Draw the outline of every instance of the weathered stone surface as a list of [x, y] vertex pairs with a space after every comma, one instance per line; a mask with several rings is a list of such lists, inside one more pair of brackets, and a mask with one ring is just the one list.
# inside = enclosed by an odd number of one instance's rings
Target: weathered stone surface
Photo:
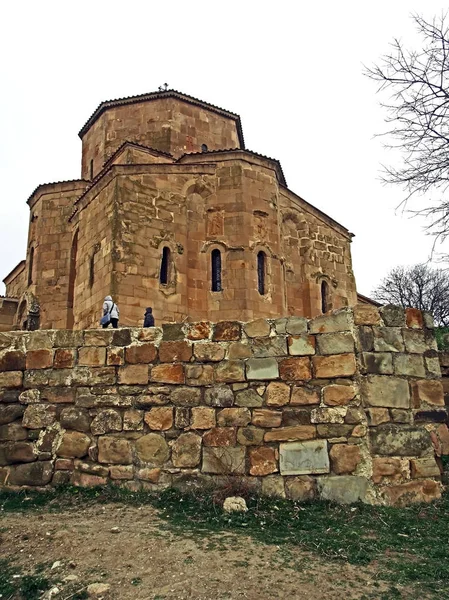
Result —
[[46, 369], [51, 367], [53, 363], [53, 351], [49, 349], [44, 349], [40, 350], [32, 350], [27, 352], [26, 359], [26, 369]]
[[345, 423], [352, 424], [358, 424], [365, 420], [366, 414], [363, 409], [350, 406], [347, 411], [345, 418]]
[[421, 481], [414, 481], [405, 483], [398, 485], [394, 485], [383, 488], [382, 492], [389, 505], [398, 506], [405, 506], [414, 503], [431, 502], [441, 497], [441, 486], [438, 482], [431, 480], [425, 480]]
[[205, 403], [210, 406], [219, 407], [229, 407], [233, 405], [234, 401], [234, 395], [230, 387], [221, 385], [223, 386], [216, 386], [205, 390]]
[[216, 474], [245, 474], [245, 458], [246, 452], [244, 447], [237, 447], [233, 448], [229, 447], [205, 447], [203, 451], [202, 472]]
[[88, 487], [103, 486], [107, 484], [107, 478], [83, 472], [75, 471], [72, 475], [70, 480], [71, 484], [80, 487]]
[[185, 367], [186, 384], [194, 386], [204, 386], [212, 384], [214, 381], [214, 370], [212, 365], [205, 364], [203, 365], [194, 364], [194, 365], [187, 364]]
[[327, 423], [323, 424], [317, 424], [317, 433], [318, 437], [323, 438], [329, 439], [334, 438], [345, 438], [352, 434], [354, 427], [353, 425], [345, 424], [334, 424]]
[[245, 426], [249, 424], [251, 420], [251, 412], [246, 408], [224, 408], [218, 412], [217, 418], [217, 422], [218, 426], [222, 427], [235, 426]]
[[368, 482], [366, 478], [358, 476], [337, 476], [333, 477], [320, 478], [317, 482], [320, 499], [333, 501], [338, 503], [349, 504], [364, 500], [368, 486]]
[[[144, 364], [135, 364], [131, 365], [128, 365], [118, 368], [118, 380], [119, 384], [132, 385], [144, 385], [148, 384], [148, 366]], [[153, 370], [159, 368], [157, 367], [153, 367], [152, 372], [152, 380], [153, 378]], [[166, 365], [160, 365], [159, 367], [163, 367]]]
[[209, 339], [212, 331], [210, 323], [205, 321], [200, 321], [202, 322], [190, 323], [188, 326], [187, 338], [196, 341], [196, 340]]
[[350, 444], [335, 444], [331, 447], [330, 456], [333, 472], [338, 475], [353, 473], [356, 469], [361, 460], [361, 455], [359, 446]]
[[289, 381], [303, 380], [302, 381], [310, 380], [312, 376], [310, 360], [308, 357], [296, 357], [294, 358], [289, 358], [281, 360], [279, 364], [279, 374], [281, 379]]
[[153, 433], [148, 434], [139, 438], [135, 444], [137, 456], [141, 461], [151, 463], [157, 466], [161, 466], [168, 460], [170, 453], [169, 447], [166, 441], [162, 435]]
[[371, 453], [383, 456], [413, 456], [420, 457], [432, 453], [432, 445], [429, 432], [424, 429], [419, 429], [407, 426], [388, 424], [370, 430]]
[[143, 411], [135, 409], [129, 409], [124, 412], [123, 419], [123, 431], [139, 431], [143, 429]]
[[430, 433], [435, 453], [437, 456], [448, 455], [449, 453], [449, 432], [448, 428], [446, 424], [440, 424], [436, 430]]
[[46, 485], [51, 481], [53, 473], [53, 467], [51, 462], [44, 461], [32, 462], [34, 463], [21, 464], [11, 467], [8, 481], [10, 485], [15, 485], [20, 486], [24, 485], [37, 486], [42, 486]]
[[291, 443], [284, 443], [280, 444], [280, 471], [282, 475], [294, 475], [326, 473], [330, 471], [329, 459], [327, 449], [327, 442], [324, 440], [316, 440], [314, 441]]
[[174, 422], [175, 428], [180, 429], [184, 429], [189, 428], [190, 424], [190, 413], [191, 409], [186, 407], [176, 407], [175, 410], [175, 417]]
[[245, 499], [241, 497], [233, 496], [228, 497], [224, 500], [223, 507], [223, 511], [227, 513], [240, 512], [247, 512], [248, 510]]
[[25, 409], [22, 405], [13, 404], [9, 405], [0, 405], [0, 426], [5, 424], [10, 423], [20, 418], [23, 414]]
[[316, 495], [316, 481], [314, 478], [307, 476], [301, 476], [299, 477], [294, 477], [286, 479], [285, 485], [287, 497], [294, 501], [300, 501], [300, 502], [313, 500]]
[[165, 362], [169, 363], [178, 362], [188, 362], [192, 356], [192, 345], [185, 341], [161, 341], [159, 348], [159, 360], [164, 363]]
[[319, 404], [320, 400], [319, 394], [317, 390], [301, 386], [294, 386], [292, 389], [290, 404], [293, 405], [308, 405]]
[[240, 323], [233, 321], [222, 321], [215, 324], [213, 336], [213, 341], [232, 341], [239, 340], [241, 336], [241, 327]]
[[306, 409], [288, 408], [284, 408], [282, 411], [282, 426], [311, 425], [310, 415], [310, 411]]
[[251, 341], [251, 348], [253, 356], [259, 358], [276, 357], [287, 356], [287, 343], [285, 339], [280, 337], [271, 337], [269, 338], [256, 338]]
[[311, 423], [322, 423], [339, 424], [343, 424], [347, 411], [347, 407], [342, 407], [322, 408], [322, 407], [313, 409], [311, 412]]
[[234, 342], [229, 345], [228, 354], [228, 359], [241, 359], [250, 358], [252, 355], [252, 351], [250, 346], [245, 342]]
[[263, 404], [263, 397], [258, 394], [254, 389], [250, 388], [236, 393], [235, 398], [235, 403], [237, 406], [250, 408], [253, 407], [261, 407]]
[[267, 405], [272, 406], [283, 406], [289, 403], [290, 399], [290, 387], [284, 383], [280, 382], [270, 382], [266, 389], [265, 396], [266, 401]]
[[277, 427], [281, 425], [282, 419], [282, 412], [278, 412], [273, 410], [263, 409], [254, 409], [252, 415], [252, 424], [261, 427]]
[[226, 446], [236, 446], [236, 429], [233, 427], [214, 427], [209, 431], [204, 434], [203, 438], [203, 442], [205, 446], [211, 446], [215, 447]]
[[443, 385], [440, 380], [419, 380], [412, 383], [412, 392], [413, 404], [415, 408], [419, 408], [423, 405], [427, 405], [444, 406], [444, 396]]
[[269, 380], [279, 378], [279, 371], [278, 364], [275, 358], [252, 358], [246, 361], [246, 375], [248, 380]]
[[213, 408], [203, 407], [196, 407], [192, 408], [191, 415], [191, 428], [201, 430], [210, 429], [216, 426], [216, 420], [215, 411]]
[[93, 583], [87, 586], [87, 593], [89, 598], [93, 598], [106, 597], [109, 593], [111, 586], [110, 584], [100, 583]]
[[91, 430], [92, 434], [97, 435], [102, 435], [106, 433], [112, 432], [116, 432], [121, 431], [123, 427], [121, 414], [117, 411], [113, 409], [105, 409], [98, 412], [98, 413], [91, 423]]
[[198, 406], [201, 402], [202, 393], [200, 389], [187, 387], [181, 386], [183, 387], [178, 387], [173, 390], [170, 395], [170, 401], [177, 406], [185, 406], [187, 407]]
[[249, 448], [250, 474], [254, 476], [265, 476], [274, 473], [278, 471], [276, 456], [276, 452], [274, 448], [261, 446], [263, 447]]
[[393, 357], [394, 366], [394, 370], [396, 375], [419, 377], [425, 377], [425, 371], [423, 357], [419, 355], [395, 354]]
[[99, 367], [105, 365], [106, 359], [106, 348], [102, 347], [94, 347], [84, 347], [79, 349], [78, 354], [78, 364], [81, 366], [86, 366]]
[[162, 335], [164, 341], [176, 341], [184, 339], [184, 328], [183, 324], [179, 323], [165, 323], [162, 325], [163, 337]]
[[56, 450], [56, 455], [65, 458], [81, 458], [87, 455], [91, 440], [89, 436], [84, 433], [76, 431], [66, 431], [63, 435], [61, 440]]
[[401, 423], [410, 424], [412, 420], [412, 415], [409, 410], [401, 409], [391, 409], [390, 412], [391, 416], [391, 420], [395, 423]]
[[405, 326], [406, 322], [405, 317], [405, 310], [399, 306], [389, 305], [385, 305], [387, 306], [380, 307], [379, 311], [386, 326], [389, 327], [401, 327]]
[[413, 459], [410, 461], [411, 477], [414, 479], [421, 478], [436, 477], [440, 477], [441, 473], [439, 468], [436, 462], [434, 456], [417, 459]]
[[215, 381], [219, 383], [227, 383], [240, 382], [245, 381], [245, 370], [243, 361], [235, 360], [225, 360], [227, 361], [222, 361], [216, 364], [215, 369]]
[[18, 441], [26, 439], [28, 436], [28, 431], [23, 427], [21, 423], [17, 422], [13, 422], [0, 426], [0, 441]]
[[415, 329], [422, 329], [424, 324], [423, 315], [420, 309], [413, 308], [405, 308], [406, 322], [406, 326]]
[[406, 380], [395, 377], [384, 376], [380, 375], [370, 375], [363, 378], [361, 384], [361, 394], [363, 402], [369, 406], [400, 408], [408, 408], [410, 405], [410, 396], [408, 383]]
[[60, 368], [71, 368], [75, 365], [76, 357], [76, 350], [68, 348], [57, 348], [55, 351], [53, 361], [53, 367], [57, 369]]
[[408, 472], [403, 470], [405, 469], [401, 460], [396, 458], [373, 458], [373, 469], [372, 480], [377, 484], [389, 481], [396, 481], [400, 480], [408, 475]]
[[394, 371], [393, 366], [393, 358], [391, 353], [383, 352], [376, 352], [374, 353], [368, 352], [362, 354], [362, 361], [365, 373], [378, 374], [393, 374]]
[[336, 333], [327, 333], [316, 336], [318, 350], [320, 354], [328, 355], [350, 353], [354, 353], [354, 340], [351, 332], [340, 332]]
[[369, 425], [376, 426], [390, 421], [390, 417], [389, 413], [388, 408], [371, 408], [367, 410], [367, 413], [369, 421]]
[[269, 336], [271, 329], [269, 324], [266, 319], [259, 319], [246, 323], [243, 327], [245, 332], [247, 336], [251, 338], [260, 337], [264, 337]]
[[144, 480], [153, 483], [158, 483], [161, 473], [161, 468], [144, 468], [137, 471], [137, 475], [138, 479]]
[[28, 405], [24, 413], [22, 421], [23, 426], [30, 429], [37, 429], [49, 426], [56, 421], [56, 409], [54, 406], [41, 404], [34, 404], [32, 405]]
[[[111, 330], [107, 330], [100, 329], [96, 330], [87, 330], [84, 332], [84, 346], [101, 346], [105, 347], [110, 346], [114, 332]], [[68, 343], [66, 342], [69, 340], [65, 340], [64, 346], [82, 346], [83, 344], [82, 340], [76, 340], [81, 343], [74, 344]]]
[[60, 418], [60, 423], [63, 428], [68, 429], [86, 432], [90, 431], [91, 418], [89, 414], [88, 410], [78, 407], [66, 407], [61, 411]]
[[4, 445], [0, 446], [0, 465], [7, 465], [17, 463], [23, 463], [34, 462], [37, 458], [37, 453], [35, 453], [33, 444], [28, 442], [11, 442]]
[[373, 329], [374, 337], [374, 350], [380, 352], [403, 352], [405, 347], [402, 334], [402, 329], [398, 327], [379, 327]]
[[423, 353], [430, 349], [436, 349], [433, 336], [427, 341], [424, 331], [415, 329], [403, 329], [403, 337], [404, 339], [406, 352], [422, 354]]
[[299, 336], [288, 336], [288, 350], [290, 355], [295, 356], [299, 356], [314, 355], [315, 351], [316, 341], [315, 336], [309, 335], [303, 335]]
[[355, 396], [355, 390], [353, 386], [349, 385], [340, 385], [335, 384], [327, 386], [323, 389], [323, 400], [326, 405], [331, 406], [342, 406], [348, 404]]
[[[46, 401], [50, 403], [61, 404], [70, 404], [75, 402], [75, 398], [76, 390], [75, 388], [61, 387], [63, 388], [49, 388], [41, 390], [41, 397], [42, 401]], [[29, 390], [27, 391], [31, 392], [34, 390]]]
[[436, 377], [441, 377], [441, 370], [439, 362], [438, 357], [433, 357], [425, 356], [425, 365], [427, 370], [431, 376]]
[[156, 360], [157, 354], [157, 350], [154, 344], [150, 343], [142, 343], [144, 344], [130, 346], [125, 349], [125, 359], [127, 363], [132, 364], [137, 364], [141, 363], [146, 364], [151, 363]]
[[199, 361], [210, 362], [215, 362], [222, 361], [225, 356], [225, 347], [215, 342], [202, 342], [194, 344], [194, 353], [195, 359]]
[[144, 419], [145, 423], [149, 426], [150, 429], [155, 430], [161, 431], [170, 429], [173, 424], [173, 407], [155, 407], [151, 408], [149, 412], [145, 412]]
[[356, 370], [356, 363], [354, 354], [335, 354], [337, 355], [321, 356], [316, 356], [312, 357], [313, 366], [314, 366], [315, 377], [320, 378], [330, 378], [350, 376], [355, 374]]
[[11, 371], [19, 371], [25, 369], [25, 356], [24, 352], [16, 350], [7, 350], [0, 353], [0, 372]]
[[350, 314], [349, 310], [343, 309], [343, 310], [334, 312], [333, 314], [319, 316], [310, 321], [309, 328], [311, 333], [328, 333], [344, 331], [348, 331], [351, 329]]
[[188, 468], [196, 467], [200, 463], [201, 457], [201, 437], [192, 432], [188, 432], [180, 435], [174, 443], [172, 449], [172, 462], [175, 467]]
[[238, 429], [237, 434], [237, 440], [238, 444], [245, 446], [255, 445], [259, 445], [263, 443], [263, 439], [265, 431], [256, 427], [248, 426], [250, 427], [243, 427]]
[[125, 361], [125, 349], [122, 347], [111, 347], [107, 349], [106, 365], [111, 366], [120, 366], [124, 365]]
[[126, 439], [109, 436], [103, 436], [98, 439], [98, 461], [101, 463], [118, 464], [123, 465], [132, 464], [132, 450], [130, 442]]
[[180, 362], [175, 364], [164, 364], [153, 366], [151, 369], [151, 381], [163, 383], [180, 384], [185, 383], [185, 377], [183, 365]]
[[284, 498], [286, 497], [284, 485], [284, 477], [277, 475], [272, 475], [262, 478], [262, 494], [267, 496], [274, 497]]
[[378, 308], [368, 304], [358, 304], [354, 306], [354, 321], [355, 325], [380, 325], [381, 321], [379, 310]]
[[357, 350], [363, 352], [369, 352], [374, 350], [374, 335], [373, 328], [368, 326], [358, 326], [356, 337], [357, 341]]
[[266, 432], [263, 440], [267, 442], [286, 441], [299, 441], [312, 439], [316, 437], [316, 428], [311, 425], [303, 425], [305, 426], [283, 427]]
[[281, 334], [288, 333], [294, 335], [298, 335], [302, 334], [307, 333], [308, 329], [308, 323], [306, 318], [300, 317], [290, 317], [288, 318], [283, 318], [275, 320], [275, 326], [277, 334]]
[[115, 346], [129, 346], [132, 342], [131, 333], [130, 329], [122, 328], [112, 332], [112, 341], [110, 345]]
[[0, 388], [8, 389], [13, 388], [18, 388], [22, 387], [23, 375], [22, 371], [10, 371], [8, 372], [0, 372]]
[[133, 479], [134, 475], [134, 467], [131, 465], [118, 465], [114, 466], [111, 466], [109, 470], [109, 475], [112, 480], [129, 480]]

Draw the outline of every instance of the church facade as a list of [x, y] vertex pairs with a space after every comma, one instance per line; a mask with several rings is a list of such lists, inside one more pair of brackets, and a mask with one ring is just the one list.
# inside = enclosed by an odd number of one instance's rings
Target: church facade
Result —
[[26, 258], [5, 277], [6, 296], [0, 299], [0, 329], [82, 329], [98, 326], [104, 296], [111, 295], [120, 308], [120, 325], [141, 326], [145, 308], [152, 305], [156, 323], [207, 320], [240, 320], [291, 315], [313, 317], [329, 310], [356, 304], [357, 296], [350, 251], [352, 233], [289, 189], [279, 162], [246, 149], [239, 116], [181, 93], [169, 90], [101, 103], [79, 132], [82, 142], [82, 167], [80, 180], [40, 185], [29, 198], [30, 218]]

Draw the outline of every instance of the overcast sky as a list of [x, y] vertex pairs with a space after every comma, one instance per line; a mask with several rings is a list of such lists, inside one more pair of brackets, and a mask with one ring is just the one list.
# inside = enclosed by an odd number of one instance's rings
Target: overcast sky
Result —
[[388, 153], [374, 134], [384, 130], [383, 115], [374, 83], [363, 76], [363, 65], [378, 61], [396, 35], [412, 45], [416, 38], [410, 12], [418, 12], [430, 18], [448, 7], [432, 0], [380, 0], [373, 2], [323, 0], [319, 2], [246, 0], [217, 2], [195, 0], [147, 1], [83, 0], [63, 2], [17, 0], [0, 4], [1, 98], [0, 123], [0, 280], [25, 256], [29, 211], [26, 200], [38, 184], [80, 177], [81, 147], [78, 131], [101, 101], [154, 91], [165, 81], [173, 88], [241, 115], [247, 148], [281, 160], [289, 188], [355, 233], [352, 254], [358, 292], [368, 295], [390, 268], [428, 260], [433, 241], [423, 231], [423, 220], [411, 219], [396, 209], [404, 196], [399, 188], [384, 187], [379, 180], [380, 164], [388, 162]]

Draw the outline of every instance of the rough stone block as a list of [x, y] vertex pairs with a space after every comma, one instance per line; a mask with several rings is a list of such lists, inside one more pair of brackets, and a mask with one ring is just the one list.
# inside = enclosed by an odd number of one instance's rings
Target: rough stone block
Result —
[[434, 457], [427, 457], [423, 458], [417, 459], [412, 459], [410, 462], [411, 476], [413, 479], [435, 477], [440, 477], [441, 473], [439, 468], [436, 462]]
[[373, 328], [368, 326], [359, 326], [357, 333], [357, 347], [358, 351], [365, 352], [369, 352], [374, 350], [374, 335]]
[[208, 447], [203, 449], [202, 472], [216, 474], [245, 474], [245, 461], [246, 451], [244, 447], [227, 448], [223, 447]]
[[194, 407], [191, 411], [191, 422], [190, 424], [192, 429], [203, 430], [214, 428], [216, 424], [216, 418], [215, 409], [206, 407]]
[[213, 336], [213, 341], [235, 341], [241, 339], [241, 326], [239, 322], [233, 321], [222, 321], [215, 324]]
[[286, 479], [285, 485], [287, 497], [294, 501], [298, 501], [301, 502], [313, 500], [316, 496], [316, 481], [314, 478], [307, 476], [301, 476], [299, 477], [294, 477]]
[[81, 458], [87, 455], [91, 440], [89, 436], [84, 433], [73, 431], [66, 431], [63, 435], [61, 440], [56, 450], [56, 455], [65, 458]]
[[[26, 367], [26, 361], [25, 355], [22, 351], [13, 350], [11, 351], [5, 351], [0, 353], [0, 372], [17, 371], [24, 370]], [[35, 368], [33, 367], [27, 367], [28, 368]], [[46, 368], [44, 367], [37, 367], [40, 368]]]
[[57, 348], [55, 351], [53, 361], [53, 367], [56, 369], [62, 368], [64, 369], [71, 368], [75, 366], [76, 356], [76, 350], [69, 348]]
[[402, 329], [398, 327], [378, 327], [373, 329], [374, 339], [374, 350], [378, 352], [403, 352], [405, 348], [402, 332]]
[[373, 482], [377, 484], [392, 481], [397, 481], [409, 477], [408, 466], [406, 471], [402, 460], [395, 458], [373, 458], [373, 469], [372, 478]]
[[185, 336], [184, 335], [184, 328], [183, 324], [173, 323], [162, 324], [163, 338], [164, 341], [176, 341], [183, 340]]
[[145, 423], [149, 426], [150, 429], [155, 430], [161, 431], [170, 429], [173, 425], [173, 407], [152, 407], [149, 412], [145, 412], [144, 419]]
[[364, 501], [368, 487], [368, 482], [365, 477], [353, 476], [337, 476], [333, 477], [319, 478], [317, 482], [319, 495], [322, 499], [344, 504], [351, 504], [360, 501]]
[[22, 421], [23, 426], [29, 429], [40, 429], [49, 426], [55, 422], [56, 418], [56, 407], [50, 405], [36, 404], [28, 405], [24, 413]]
[[396, 375], [406, 376], [421, 377], [425, 377], [425, 371], [423, 357], [419, 355], [395, 354], [393, 358], [394, 364], [394, 370]]
[[196, 364], [192, 365], [188, 364], [185, 367], [186, 384], [194, 386], [206, 386], [212, 384], [214, 381], [214, 370], [212, 365], [200, 365]]
[[261, 493], [266, 496], [273, 497], [284, 498], [286, 497], [284, 483], [284, 477], [277, 475], [270, 475], [262, 478], [262, 486]]
[[60, 423], [62, 428], [84, 432], [89, 432], [90, 428], [91, 418], [88, 411], [84, 408], [76, 407], [66, 407], [61, 411], [60, 418]]
[[247, 425], [251, 422], [251, 412], [246, 408], [224, 408], [218, 412], [217, 418], [217, 422], [218, 426], [223, 427], [236, 426], [243, 427]]
[[189, 432], [180, 435], [175, 441], [172, 448], [172, 462], [175, 467], [184, 468], [193, 468], [199, 465], [201, 458], [201, 437], [195, 433]]
[[342, 385], [335, 384], [324, 387], [323, 392], [323, 400], [325, 405], [332, 406], [342, 406], [346, 405], [355, 397], [356, 391], [352, 385]]
[[225, 360], [227, 361], [222, 361], [216, 364], [214, 369], [215, 373], [215, 381], [219, 383], [227, 383], [240, 382], [245, 381], [245, 370], [243, 361], [235, 360]]
[[254, 389], [250, 388], [237, 392], [235, 396], [235, 402], [236, 406], [252, 408], [257, 407], [261, 407], [263, 404], [263, 397], [258, 394]]
[[205, 446], [221, 447], [222, 446], [236, 446], [236, 429], [233, 427], [215, 427], [203, 435], [203, 442]]
[[432, 444], [429, 432], [424, 429], [418, 429], [414, 427], [388, 424], [370, 430], [370, 440], [372, 453], [382, 456], [413, 456], [420, 457], [432, 453]]
[[5, 424], [10, 423], [20, 418], [23, 414], [25, 409], [22, 405], [13, 404], [9, 405], [0, 405], [0, 426]]
[[26, 485], [33, 486], [45, 486], [51, 481], [53, 474], [53, 466], [51, 462], [44, 461], [35, 462], [26, 464], [22, 464], [11, 467], [8, 482], [11, 485], [22, 486]]
[[415, 329], [422, 329], [424, 324], [423, 315], [420, 309], [413, 308], [406, 308], [405, 310], [407, 327]]
[[125, 349], [125, 359], [126, 363], [133, 364], [146, 364], [151, 363], [155, 361], [157, 357], [157, 350], [154, 344], [150, 343], [145, 343], [143, 344], [130, 346]]
[[164, 364], [153, 366], [151, 369], [151, 381], [155, 382], [177, 384], [181, 384], [185, 383], [185, 375], [183, 365], [180, 363], [173, 364]]
[[265, 397], [267, 405], [272, 406], [283, 406], [289, 403], [291, 390], [289, 386], [281, 382], [270, 382], [266, 389], [265, 393]]
[[0, 465], [6, 465], [18, 463], [25, 463], [37, 461], [37, 454], [34, 450], [33, 444], [28, 442], [11, 442], [3, 446], [0, 446]]
[[361, 393], [364, 404], [370, 406], [400, 408], [409, 408], [410, 404], [410, 396], [408, 383], [406, 380], [395, 377], [384, 376], [380, 375], [370, 375], [362, 379], [361, 386]]
[[210, 338], [212, 330], [209, 322], [202, 321], [200, 322], [192, 323], [188, 325], [187, 339], [195, 341], [206, 339]]
[[361, 460], [361, 454], [359, 446], [351, 444], [346, 444], [335, 444], [331, 447], [330, 456], [333, 472], [338, 475], [353, 473], [356, 469]]
[[280, 357], [287, 355], [287, 343], [285, 338], [277, 337], [271, 337], [269, 338], [256, 338], [251, 341], [251, 348], [253, 356], [257, 358]]
[[311, 423], [322, 423], [339, 424], [343, 424], [347, 411], [347, 407], [343, 407], [323, 408], [316, 408], [311, 411]]
[[391, 416], [391, 420], [395, 423], [398, 423], [409, 424], [413, 421], [413, 416], [409, 410], [401, 409], [391, 409], [390, 412]]
[[112, 480], [129, 480], [133, 479], [134, 475], [134, 467], [131, 465], [118, 465], [114, 466], [111, 466], [109, 470], [109, 475]]
[[83, 366], [100, 367], [105, 365], [106, 359], [106, 348], [102, 347], [84, 347], [79, 349], [78, 354], [78, 365]]
[[91, 424], [91, 430], [92, 434], [97, 435], [102, 435], [106, 433], [112, 432], [116, 432], [121, 431], [123, 427], [122, 418], [121, 414], [117, 411], [113, 409], [105, 409], [98, 412]]
[[288, 350], [290, 355], [295, 356], [299, 356], [314, 355], [315, 353], [316, 340], [315, 336], [309, 335], [303, 335], [299, 336], [288, 336]]
[[[278, 364], [275, 358], [251, 358], [246, 363], [246, 375], [248, 380], [269, 380], [279, 378], [279, 371]], [[244, 377], [240, 381], [244, 381]]]
[[358, 304], [354, 306], [354, 321], [355, 325], [379, 325], [381, 321], [379, 310], [378, 308], [371, 305], [365, 304]]
[[170, 455], [169, 447], [165, 439], [162, 435], [154, 433], [150, 433], [137, 439], [135, 445], [137, 456], [141, 461], [153, 464], [157, 466], [162, 466], [168, 459]]
[[279, 374], [282, 379], [288, 381], [305, 381], [310, 380], [312, 376], [310, 358], [306, 357], [297, 357], [293, 358], [288, 358], [280, 361], [279, 366]]
[[205, 401], [206, 405], [216, 407], [231, 407], [234, 403], [234, 396], [233, 392], [230, 387], [225, 385], [215, 386], [213, 388], [209, 388], [205, 390]]
[[123, 329], [118, 329], [112, 332], [112, 342], [107, 345], [116, 346], [129, 346], [132, 342], [131, 329], [121, 328]]
[[373, 353], [369, 352], [364, 352], [366, 353], [362, 353], [362, 361], [364, 368], [364, 372], [372, 374], [393, 374], [394, 371], [393, 366], [393, 359], [391, 353], [383, 352], [377, 352]]
[[330, 314], [317, 317], [310, 321], [309, 328], [311, 333], [329, 333], [345, 331], [351, 331], [351, 326], [350, 311], [344, 308], [343, 310]]
[[420, 408], [423, 404], [426, 405], [444, 406], [444, 394], [442, 382], [439, 380], [432, 380], [420, 380], [412, 382], [411, 386], [412, 388], [412, 392], [413, 404], [415, 408]]
[[159, 358], [160, 362], [165, 363], [185, 362], [189, 362], [192, 356], [192, 345], [185, 341], [161, 341], [159, 348]]
[[306, 318], [300, 317], [290, 317], [286, 320], [285, 327], [285, 331], [278, 331], [278, 328], [282, 326], [284, 319], [278, 319], [276, 322], [276, 327], [277, 333], [284, 333], [286, 332], [292, 335], [299, 335], [307, 333], [308, 327], [308, 323]]
[[265, 433], [264, 440], [266, 442], [289, 441], [299, 441], [312, 439], [316, 437], [316, 428], [312, 425], [302, 425], [304, 426], [283, 427], [272, 430]]
[[383, 495], [389, 505], [401, 507], [406, 506], [412, 503], [416, 503], [431, 502], [441, 497], [441, 484], [432, 480], [425, 480], [421, 481], [414, 481], [405, 483], [398, 485], [391, 485], [382, 489]]
[[252, 423], [257, 426], [270, 428], [271, 427], [280, 427], [282, 420], [282, 413], [273, 410], [263, 409], [254, 409], [252, 415]]
[[270, 335], [271, 328], [269, 324], [266, 319], [259, 319], [246, 323], [243, 327], [245, 332], [247, 336], [251, 338], [260, 337], [266, 337]]
[[125, 349], [122, 347], [111, 347], [107, 349], [107, 353], [106, 364], [109, 366], [120, 366], [124, 365], [125, 359]]
[[329, 460], [327, 449], [327, 442], [324, 440], [314, 440], [314, 441], [291, 443], [284, 443], [280, 444], [280, 471], [282, 475], [293, 475], [329, 473], [330, 469]]
[[282, 410], [282, 427], [288, 426], [307, 425], [311, 425], [310, 415], [310, 411], [306, 409], [288, 408], [287, 407]]
[[386, 326], [389, 327], [401, 327], [405, 326], [406, 322], [405, 315], [405, 310], [399, 306], [389, 305], [385, 305], [387, 306], [380, 307], [379, 311]]
[[28, 431], [23, 427], [21, 423], [15, 422], [0, 426], [0, 441], [19, 441], [27, 439], [28, 435]]
[[250, 358], [252, 355], [252, 351], [250, 346], [245, 342], [234, 342], [229, 345], [228, 354], [228, 359], [241, 359]]
[[175, 416], [174, 425], [176, 429], [185, 429], [189, 428], [190, 424], [190, 408], [181, 407], [177, 407], [175, 410]]
[[257, 445], [263, 444], [264, 430], [256, 427], [248, 426], [250, 427], [243, 427], [238, 429], [237, 434], [237, 443], [244, 446]]
[[403, 329], [403, 335], [405, 346], [406, 352], [413, 353], [422, 354], [430, 349], [435, 349], [433, 342], [434, 342], [434, 338], [427, 339], [424, 331], [415, 329]]
[[316, 337], [318, 351], [320, 354], [327, 355], [350, 353], [354, 353], [354, 339], [351, 332], [339, 332], [337, 333], [329, 333], [318, 335]]
[[202, 393], [201, 389], [187, 387], [185, 386], [181, 386], [172, 390], [170, 396], [170, 400], [174, 405], [179, 406], [184, 406], [188, 407], [197, 406], [201, 403]]
[[[148, 366], [139, 364], [137, 365], [128, 365], [118, 368], [118, 381], [120, 384], [133, 385], [144, 385], [148, 384]], [[153, 376], [153, 370], [158, 367], [153, 367], [152, 372]]]
[[294, 386], [292, 389], [290, 404], [293, 405], [311, 405], [320, 403], [320, 398], [319, 394], [317, 390], [301, 386]]
[[250, 474], [254, 476], [265, 476], [274, 473], [278, 471], [276, 452], [274, 448], [261, 446], [249, 449]]
[[123, 465], [132, 464], [132, 450], [130, 442], [127, 439], [114, 437], [105, 436], [98, 439], [98, 460], [100, 463], [113, 464], [119, 464]]
[[376, 426], [390, 421], [390, 417], [389, 413], [388, 408], [369, 408], [367, 412], [369, 423], [370, 426]]
[[[112, 339], [114, 332], [111, 330], [106, 330], [101, 329], [97, 330], [86, 330], [84, 333], [84, 346], [98, 346], [107, 347], [111, 345]], [[83, 342], [79, 344], [74, 344], [76, 346], [82, 346]], [[68, 344], [70, 347], [72, 344]]]
[[225, 356], [225, 348], [218, 343], [214, 342], [200, 342], [194, 344], [194, 355], [196, 360], [203, 362], [218, 362], [223, 360]]
[[356, 370], [356, 363], [354, 354], [336, 354], [338, 355], [322, 356], [316, 356], [312, 357], [315, 375], [318, 378], [330, 378], [351, 376], [355, 374]]

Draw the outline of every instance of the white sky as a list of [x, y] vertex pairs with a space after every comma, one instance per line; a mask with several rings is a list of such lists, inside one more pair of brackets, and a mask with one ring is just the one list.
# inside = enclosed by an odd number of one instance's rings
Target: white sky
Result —
[[25, 256], [29, 211], [26, 200], [38, 184], [80, 177], [81, 147], [78, 131], [101, 101], [154, 91], [165, 81], [173, 88], [241, 115], [247, 148], [280, 160], [290, 188], [355, 233], [352, 254], [358, 290], [367, 296], [392, 267], [427, 260], [433, 242], [422, 230], [423, 222], [395, 210], [404, 196], [399, 188], [385, 187], [379, 182], [380, 163], [388, 163], [388, 154], [374, 134], [385, 129], [375, 83], [362, 76], [363, 66], [377, 62], [395, 36], [411, 42], [416, 40], [410, 12], [419, 12], [430, 19], [448, 6], [432, 0], [380, 0], [373, 2], [323, 0], [319, 2], [248, 0], [218, 2], [198, 0], [142, 1], [91, 0], [53, 1], [21, 0], [1, 3], [0, 14], [0, 171], [0, 280]]

